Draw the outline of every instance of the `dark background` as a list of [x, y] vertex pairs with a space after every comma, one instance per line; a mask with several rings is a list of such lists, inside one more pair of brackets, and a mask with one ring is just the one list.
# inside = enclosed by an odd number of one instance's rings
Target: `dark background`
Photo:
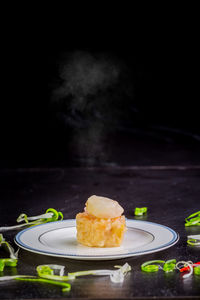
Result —
[[[58, 211], [62, 211], [65, 219], [73, 218], [84, 206], [85, 201], [92, 193], [118, 200], [125, 209], [125, 215], [132, 219], [134, 207], [148, 207], [148, 214], [142, 219], [168, 226], [180, 234], [180, 240], [177, 246], [165, 250], [161, 256], [166, 260], [171, 258], [198, 261], [196, 247], [186, 247], [186, 235], [195, 233], [195, 228], [184, 229], [184, 218], [197, 210], [199, 190], [200, 144], [199, 103], [199, 65], [198, 28], [195, 16], [195, 6], [190, 13], [187, 2], [184, 14], [181, 10], [183, 2], [176, 11], [174, 5], [162, 8], [156, 3], [154, 10], [157, 19], [143, 2], [139, 20], [132, 22], [139, 13], [135, 8], [129, 8], [130, 15], [125, 15], [120, 5], [120, 13], [116, 15], [116, 1], [110, 13], [102, 3], [95, 2], [95, 13], [101, 7], [107, 14], [108, 23], [102, 13], [98, 19], [93, 11], [89, 17], [81, 10], [82, 19], [77, 13], [79, 6], [71, 12], [63, 8], [63, 15], [57, 14], [61, 23], [55, 17], [56, 13], [49, 15], [47, 8], [43, 13], [40, 6], [36, 10], [41, 13], [44, 26], [39, 25], [38, 15], [35, 13], [31, 21], [28, 13], [24, 14], [24, 4], [21, 12], [27, 17], [25, 21], [15, 11], [16, 21], [11, 23], [11, 7], [9, 7], [8, 17], [2, 27], [6, 37], [1, 35], [1, 64], [2, 84], [0, 104], [0, 176], [1, 221], [2, 225], [15, 225], [14, 221], [21, 212], [25, 212], [28, 216], [41, 214], [44, 207], [55, 207]], [[74, 284], [70, 295], [75, 298], [87, 296], [91, 288], [90, 297], [151, 297], [194, 297], [199, 294], [199, 281], [195, 277], [190, 281], [183, 281], [179, 274], [153, 274], [154, 279], [143, 275], [139, 267], [144, 261], [158, 259], [157, 253], [152, 253], [148, 257], [139, 259], [130, 259], [130, 264], [134, 270], [123, 286], [105, 288], [105, 279], [95, 282], [85, 279], [90, 289], [85, 288], [85, 282], [77, 280]], [[19, 289], [17, 283], [11, 283], [1, 289], [4, 298], [44, 298], [58, 296], [60, 290], [27, 283], [27, 288]], [[21, 274], [35, 273], [36, 265], [43, 263], [63, 263], [58, 258], [44, 256], [42, 261], [40, 256], [22, 250], [17, 271]], [[86, 262], [78, 262], [67, 261], [68, 269], [74, 271], [91, 269], [91, 265]], [[98, 168], [64, 168], [69, 166], [100, 167]], [[12, 242], [14, 231], [5, 238]], [[50, 26], [45, 19], [47, 15], [51, 18]], [[103, 266], [102, 262], [95, 262], [97, 268]], [[143, 288], [144, 278], [148, 284]], [[94, 20], [99, 24], [96, 28]], [[70, 22], [64, 23], [70, 17]], [[164, 19], [164, 12], [168, 13]]]
[[[2, 168], [11, 167], [71, 166], [169, 164], [199, 164], [200, 129], [198, 103], [199, 99], [199, 50], [195, 31], [188, 27], [187, 22], [171, 28], [167, 26], [160, 31], [147, 27], [141, 32], [134, 26], [126, 28], [111, 26], [108, 31], [105, 27], [94, 34], [88, 30], [82, 31], [80, 26], [78, 32], [68, 26], [60, 28], [48, 27], [43, 30], [34, 27], [30, 30], [20, 30], [13, 27], [3, 43], [2, 65], [1, 122], [1, 150], [0, 163]], [[63, 96], [55, 96], [56, 92], [74, 76], [74, 68], [80, 65], [82, 69], [73, 82], [83, 82]], [[91, 70], [97, 70], [103, 76], [103, 80], [98, 84], [99, 74], [93, 83]], [[76, 106], [77, 99], [85, 98], [84, 107]], [[118, 71], [117, 79], [112, 81], [113, 68]], [[63, 76], [64, 69], [67, 73], [67, 80]], [[89, 88], [84, 93], [84, 87], [89, 84]]]

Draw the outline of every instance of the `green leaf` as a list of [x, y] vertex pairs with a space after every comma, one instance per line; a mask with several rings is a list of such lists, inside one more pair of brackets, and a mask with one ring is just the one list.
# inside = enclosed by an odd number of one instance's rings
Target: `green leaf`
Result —
[[147, 207], [142, 207], [140, 208], [136, 207], [134, 213], [136, 216], [141, 216], [147, 213]]

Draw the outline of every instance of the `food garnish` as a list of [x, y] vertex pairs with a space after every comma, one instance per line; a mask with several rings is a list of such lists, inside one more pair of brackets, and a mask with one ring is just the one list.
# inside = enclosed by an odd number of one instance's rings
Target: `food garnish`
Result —
[[130, 270], [131, 272], [131, 266], [127, 263], [126, 263], [122, 266], [114, 266], [119, 269], [117, 270], [95, 270], [81, 271], [72, 273], [68, 273], [68, 276], [73, 276], [75, 277], [89, 275], [99, 275], [97, 276], [109, 275], [112, 282], [119, 283], [124, 281], [124, 277]]
[[141, 266], [141, 270], [145, 272], [157, 272], [161, 267], [160, 263], [161, 264], [163, 264], [166, 262], [162, 260], [150, 260], [152, 261], [148, 261], [142, 264]]
[[186, 227], [193, 226], [200, 226], [200, 211], [199, 211], [197, 212], [196, 212], [192, 214], [185, 219], [185, 225]]
[[194, 269], [194, 274], [196, 275], [200, 275], [200, 266], [195, 266]]
[[200, 244], [200, 234], [198, 235], [191, 235], [187, 236], [187, 243], [191, 246], [199, 246]]
[[23, 213], [19, 215], [19, 216], [16, 221], [19, 223], [24, 222], [23, 224], [5, 227], [0, 227], [0, 232], [2, 232], [10, 230], [14, 230], [19, 229], [25, 226], [32, 226], [54, 221], [63, 220], [63, 214], [52, 208], [48, 208], [45, 213], [41, 215], [28, 217], [27, 215]]
[[[68, 273], [68, 275], [64, 277], [64, 268], [66, 267], [59, 265], [40, 265], [36, 267], [38, 277], [35, 276], [25, 275], [4, 276], [0, 277], [0, 281], [15, 280], [19, 280], [31, 282], [40, 282], [52, 284], [61, 286], [63, 292], [70, 291], [71, 289], [71, 284], [67, 283], [66, 281], [72, 280], [79, 276], [91, 275], [102, 276], [106, 275], [110, 276], [111, 281], [115, 283], [120, 283], [124, 281], [125, 274], [126, 275], [131, 269], [130, 264], [126, 263], [122, 266], [114, 266], [118, 268], [118, 270], [97, 270], [81, 271], [72, 273]], [[58, 273], [58, 275], [55, 274]]]
[[134, 211], [134, 214], [137, 216], [141, 216], [147, 213], [147, 209], [149, 208], [145, 207], [140, 207], [142, 208], [136, 207]]
[[169, 272], [173, 272], [175, 270], [176, 266], [176, 259], [169, 259], [171, 260], [167, 260], [163, 266], [163, 268], [162, 268], [164, 272], [168, 273]]
[[15, 267], [17, 266], [18, 258], [18, 251], [15, 252], [12, 246], [6, 241], [5, 240], [2, 234], [0, 234], [0, 246], [5, 245], [7, 250], [9, 253], [10, 258], [1, 258], [0, 261], [0, 271], [3, 271], [5, 266], [10, 267]]
[[[192, 261], [179, 261], [178, 263], [177, 261], [176, 268], [177, 269], [181, 272], [183, 272], [180, 270], [184, 267], [185, 269], [185, 267], [189, 268], [186, 270], [189, 270], [189, 273], [184, 274], [183, 277], [183, 278], [187, 278], [191, 276], [193, 272], [193, 265], [194, 265]], [[181, 265], [181, 268], [178, 266]]]
[[148, 261], [142, 264], [141, 267], [142, 271], [150, 273], [155, 272], [156, 272], [160, 269], [167, 273], [169, 272], [173, 272], [175, 270], [179, 270], [181, 273], [186, 272], [182, 277], [182, 278], [186, 278], [190, 277], [193, 273], [193, 270], [195, 275], [200, 275], [200, 262], [194, 263], [191, 261], [178, 261], [176, 264], [176, 259], [171, 259], [166, 261], [160, 260], [156, 260]]

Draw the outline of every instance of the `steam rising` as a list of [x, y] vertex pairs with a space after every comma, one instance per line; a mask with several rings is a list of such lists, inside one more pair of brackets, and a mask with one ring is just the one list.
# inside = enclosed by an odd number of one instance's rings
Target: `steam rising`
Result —
[[123, 74], [122, 70], [124, 66], [120, 62], [115, 59], [108, 57], [108, 55], [98, 54], [94, 55], [87, 52], [76, 52], [68, 55], [61, 67], [60, 76], [61, 81], [59, 87], [53, 91], [53, 101], [60, 120], [73, 131], [73, 136], [71, 142], [72, 148], [79, 160], [83, 161], [87, 164], [92, 165], [106, 161], [108, 157], [108, 150], [105, 145], [108, 133], [116, 127], [123, 113], [123, 98], [129, 91], [123, 82]]
[[64, 81], [62, 87], [56, 91], [60, 93], [62, 97], [70, 94], [74, 96], [78, 102], [74, 101], [73, 102], [78, 110], [81, 108], [83, 102], [87, 102], [85, 98], [89, 95], [93, 95], [98, 93], [99, 91], [107, 89], [110, 85], [115, 84], [117, 80], [119, 75], [119, 71], [118, 67], [110, 62], [105, 60], [104, 58], [96, 59], [90, 54], [77, 53], [70, 57], [72, 58], [64, 67], [61, 73], [61, 77]]

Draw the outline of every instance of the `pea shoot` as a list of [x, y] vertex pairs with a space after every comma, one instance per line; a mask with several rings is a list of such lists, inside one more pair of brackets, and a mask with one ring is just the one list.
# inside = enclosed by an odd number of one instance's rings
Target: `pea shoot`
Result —
[[141, 216], [147, 213], [147, 209], [149, 208], [145, 207], [140, 207], [142, 208], [136, 207], [134, 211], [134, 214], [137, 216]]
[[192, 214], [185, 219], [185, 225], [186, 227], [193, 226], [200, 226], [200, 211], [199, 211], [197, 212], [196, 212]]
[[37, 216], [31, 216], [29, 217], [25, 214], [24, 213], [20, 214], [16, 221], [18, 222], [16, 223], [23, 223], [21, 224], [12, 226], [4, 227], [0, 227], [0, 232], [4, 232], [5, 231], [21, 229], [23, 227], [28, 226], [32, 226], [55, 221], [63, 220], [63, 214], [52, 208], [48, 208], [45, 213]]

